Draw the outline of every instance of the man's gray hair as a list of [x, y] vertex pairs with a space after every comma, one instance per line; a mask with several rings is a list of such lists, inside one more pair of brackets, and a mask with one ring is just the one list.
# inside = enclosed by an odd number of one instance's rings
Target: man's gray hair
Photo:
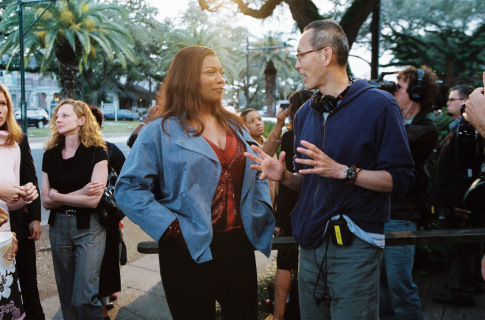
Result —
[[310, 43], [314, 49], [329, 47], [331, 48], [336, 56], [338, 64], [345, 67], [347, 65], [349, 52], [349, 47], [347, 38], [341, 26], [336, 22], [332, 20], [318, 20], [310, 23], [304, 28], [304, 32], [311, 29], [315, 32], [310, 36]]

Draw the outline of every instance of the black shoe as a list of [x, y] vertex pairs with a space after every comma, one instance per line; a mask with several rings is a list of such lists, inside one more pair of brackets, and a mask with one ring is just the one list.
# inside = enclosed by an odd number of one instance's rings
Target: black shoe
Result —
[[434, 295], [432, 299], [434, 302], [442, 304], [449, 305], [464, 307], [470, 307], [475, 305], [475, 301], [473, 299], [464, 297], [456, 296], [450, 297], [452, 296], [446, 295]]

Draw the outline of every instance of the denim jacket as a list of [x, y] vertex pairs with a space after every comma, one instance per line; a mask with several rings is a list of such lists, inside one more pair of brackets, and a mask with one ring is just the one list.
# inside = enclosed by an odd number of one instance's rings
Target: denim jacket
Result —
[[[211, 205], [222, 169], [217, 156], [211, 147], [202, 136], [195, 137], [193, 133], [186, 134], [177, 119], [171, 118], [164, 121], [165, 132], [161, 125], [162, 118], [148, 124], [140, 133], [124, 165], [115, 187], [115, 195], [117, 203], [125, 214], [149, 235], [158, 241], [174, 219], [178, 218], [182, 233], [192, 258], [198, 263], [209, 261], [212, 257], [209, 247], [213, 236], [211, 213]], [[259, 180], [260, 173], [249, 166], [255, 163], [247, 158], [241, 196], [240, 211], [245, 232], [253, 246], [268, 257], [271, 251], [274, 223], [267, 180]], [[245, 130], [236, 130], [238, 137], [244, 142], [247, 152], [253, 153], [249, 143], [256, 143]], [[161, 196], [157, 201], [152, 190], [155, 183], [159, 184]]]

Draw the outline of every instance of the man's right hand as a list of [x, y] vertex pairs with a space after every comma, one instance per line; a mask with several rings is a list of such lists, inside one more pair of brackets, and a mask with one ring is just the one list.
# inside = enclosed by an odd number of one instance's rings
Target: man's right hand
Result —
[[286, 170], [285, 159], [285, 151], [281, 152], [278, 160], [274, 159], [263, 151], [258, 147], [252, 144], [251, 148], [261, 157], [257, 157], [256, 155], [246, 152], [245, 151], [244, 156], [258, 164], [251, 165], [251, 168], [257, 170], [262, 171], [261, 179], [267, 178], [267, 179], [275, 181], [279, 181], [283, 180]]
[[13, 204], [19, 201], [21, 197], [25, 197], [26, 195], [22, 187], [10, 184], [0, 184], [0, 199], [2, 200], [8, 204]]

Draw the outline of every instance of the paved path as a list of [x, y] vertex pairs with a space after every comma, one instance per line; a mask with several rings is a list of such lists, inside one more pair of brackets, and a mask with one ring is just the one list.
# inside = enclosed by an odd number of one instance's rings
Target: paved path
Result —
[[[118, 293], [118, 298], [114, 303], [115, 308], [109, 311], [111, 319], [127, 319], [153, 320], [157, 319], [164, 320], [172, 319], [167, 306], [159, 271], [158, 254], [146, 255], [137, 252], [136, 247], [138, 242], [153, 240], [127, 218], [123, 220], [125, 224], [124, 238], [128, 251], [128, 264], [121, 267], [122, 292]], [[38, 279], [42, 305], [47, 319], [63, 319], [60, 306], [52, 265], [52, 261], [48, 236], [48, 224], [43, 227], [41, 238], [36, 244], [37, 254]], [[275, 260], [275, 251], [269, 260], [257, 251], [256, 255], [258, 268], [258, 272], [264, 272], [265, 268]]]

